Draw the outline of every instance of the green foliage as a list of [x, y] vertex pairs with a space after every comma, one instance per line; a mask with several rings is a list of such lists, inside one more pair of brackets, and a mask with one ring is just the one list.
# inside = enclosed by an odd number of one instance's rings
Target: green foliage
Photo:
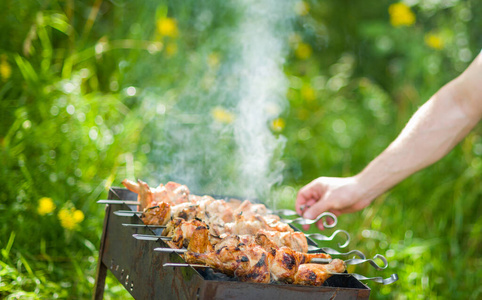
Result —
[[[175, 168], [171, 160], [175, 149], [186, 147], [214, 150], [209, 156], [198, 153], [189, 160], [203, 164], [203, 190], [210, 190], [210, 176], [214, 171], [233, 177], [234, 169], [228, 164], [222, 169], [207, 169], [212, 160], [223, 160], [223, 153], [234, 151], [233, 128], [209, 127], [212, 107], [220, 104], [232, 109], [224, 99], [233, 96], [211, 89], [218, 84], [229, 86], [238, 84], [225, 79], [226, 65], [237, 57], [228, 48], [233, 41], [230, 33], [237, 29], [238, 14], [228, 1], [24, 1], [5, 0], [0, 3], [0, 211], [0, 298], [13, 299], [89, 298], [93, 288], [104, 210], [94, 202], [106, 196], [107, 188], [135, 175], [157, 182], [164, 175], [155, 173], [160, 165]], [[392, 141], [413, 112], [439, 88], [460, 73], [480, 49], [482, 6], [476, 1], [411, 1], [415, 20], [411, 25], [394, 27], [390, 22], [389, 1], [329, 1], [299, 2], [284, 69], [288, 79], [288, 106], [282, 113], [276, 133], [288, 138], [282, 160], [285, 164], [283, 184], [273, 191], [281, 206], [291, 207], [298, 188], [318, 176], [349, 176], [357, 173]], [[377, 273], [368, 266], [349, 270], [372, 276], [398, 273], [401, 281], [389, 286], [370, 284], [373, 299], [410, 298], [449, 298], [478, 299], [482, 294], [478, 279], [482, 278], [480, 258], [482, 221], [481, 212], [482, 137], [479, 126], [451, 154], [435, 165], [409, 178], [364, 211], [340, 217], [340, 226], [353, 234], [352, 246], [370, 254], [383, 253], [390, 259], [390, 269]], [[166, 153], [161, 146], [177, 132], [167, 132], [166, 114], [176, 116], [175, 121], [197, 133], [211, 131], [218, 139], [211, 145], [191, 144], [181, 138]], [[59, 211], [74, 208], [86, 217], [69, 228], [62, 225]], [[106, 288], [106, 298], [127, 297], [127, 292], [110, 276]], [[39, 201], [43, 196], [52, 199], [53, 209], [45, 214], [39, 214]]]

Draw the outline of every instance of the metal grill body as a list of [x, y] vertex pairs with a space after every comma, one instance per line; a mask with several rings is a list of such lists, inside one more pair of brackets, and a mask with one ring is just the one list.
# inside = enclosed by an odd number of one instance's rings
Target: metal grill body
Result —
[[[367, 286], [351, 276], [331, 276], [322, 287], [300, 286], [289, 284], [262, 284], [214, 279], [206, 279], [204, 271], [198, 271], [191, 267], [177, 268], [164, 268], [162, 264], [172, 262], [185, 262], [179, 254], [162, 253], [153, 251], [154, 247], [170, 247], [161, 240], [155, 242], [139, 240], [132, 238], [132, 234], [160, 234], [146, 227], [125, 228], [122, 223], [142, 224], [140, 217], [120, 217], [113, 214], [114, 211], [122, 209], [135, 209], [124, 204], [106, 205], [106, 212], [101, 242], [95, 287], [93, 299], [102, 299], [107, 271], [108, 269], [135, 299], [254, 299], [258, 300], [267, 299], [369, 299], [370, 290]], [[137, 194], [121, 188], [111, 188], [108, 199], [115, 200], [137, 200]]]

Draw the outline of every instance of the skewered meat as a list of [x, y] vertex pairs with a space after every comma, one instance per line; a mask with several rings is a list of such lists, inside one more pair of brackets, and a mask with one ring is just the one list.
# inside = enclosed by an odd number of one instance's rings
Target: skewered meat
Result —
[[171, 206], [165, 202], [161, 202], [156, 206], [146, 208], [141, 216], [141, 218], [145, 224], [156, 225], [165, 225], [169, 220], [171, 216]]
[[128, 189], [138, 194], [138, 200], [140, 203], [140, 210], [144, 210], [145, 208], [157, 205], [161, 202], [165, 202], [171, 205], [177, 205], [189, 202], [200, 207], [197, 212], [201, 215], [196, 217], [203, 219], [214, 219], [211, 221], [221, 220], [224, 222], [234, 222], [234, 215], [244, 214], [246, 218], [255, 215], [262, 215], [271, 220], [279, 220], [278, 216], [267, 214], [268, 210], [263, 204], [252, 204], [249, 200], [241, 201], [233, 199], [228, 203], [223, 200], [216, 200], [209, 196], [199, 196], [191, 194], [187, 186], [172, 182], [168, 182], [165, 186], [162, 184], [155, 188], [148, 187], [148, 184], [140, 180], [137, 183], [126, 179], [121, 183]]
[[275, 280], [302, 285], [322, 285], [331, 275], [331, 273], [341, 273], [345, 271], [346, 267], [343, 261], [339, 259], [334, 259], [328, 264], [314, 264], [310, 263], [302, 264], [299, 262], [300, 257], [290, 253], [290, 249], [286, 247], [279, 249], [274, 257], [259, 246], [251, 246], [246, 249], [240, 247], [226, 246], [216, 251], [203, 253], [199, 253], [190, 251], [183, 255], [185, 259], [188, 263], [198, 264], [198, 263], [207, 265], [228, 275], [238, 277], [241, 281], [250, 282], [268, 283]]
[[271, 220], [264, 217], [260, 215], [253, 215], [248, 218], [241, 214], [237, 214], [235, 218], [234, 222], [224, 224], [222, 231], [216, 233], [219, 235], [223, 233], [237, 234], [235, 235], [249, 234], [253, 235], [261, 229], [276, 231], [285, 232], [295, 232], [289, 225], [276, 220]]
[[160, 202], [166, 202], [170, 204], [177, 204], [187, 202], [189, 201], [189, 189], [184, 185], [177, 183], [173, 182], [169, 182], [165, 185], [161, 184], [155, 188], [150, 188], [147, 183], [140, 180], [136, 183], [127, 179], [126, 179], [121, 182], [126, 188], [138, 194], [138, 199], [140, 203], [140, 210], [143, 210], [148, 207], [155, 206]]
[[331, 273], [342, 273], [345, 271], [346, 267], [345, 263], [339, 259], [333, 259], [330, 264], [304, 264], [300, 265], [296, 274], [294, 278], [294, 284], [305, 285], [312, 285], [319, 286], [323, 284], [331, 275]]
[[257, 233], [262, 233], [268, 236], [276, 245], [281, 246], [286, 246], [296, 251], [306, 253], [308, 250], [308, 243], [305, 235], [303, 232], [287, 231], [288, 232], [274, 231], [261, 229]]
[[[255, 237], [251, 236], [228, 236], [212, 251], [202, 251], [206, 249], [213, 249], [209, 241], [206, 227], [198, 226], [194, 232], [188, 245], [188, 251], [185, 255], [186, 261], [190, 263], [200, 263], [208, 265], [230, 275], [239, 277], [241, 281], [258, 282], [269, 282], [270, 279], [286, 282], [293, 282], [299, 266], [301, 264], [310, 262], [314, 258], [331, 258], [328, 254], [320, 253], [310, 254], [297, 252], [287, 247], [278, 247], [266, 234], [259, 232]], [[200, 227], [204, 230], [200, 232]], [[192, 249], [198, 249], [196, 252]]]
[[278, 216], [271, 215], [263, 204], [254, 204], [249, 201], [232, 200], [228, 202], [217, 200], [209, 196], [200, 196], [192, 195], [186, 186], [172, 182], [152, 188], [140, 180], [136, 183], [125, 179], [122, 183], [131, 191], [138, 193], [138, 199], [143, 213], [141, 217], [146, 224], [167, 225], [163, 234], [173, 238], [167, 242], [172, 248], [188, 247], [184, 257], [188, 263], [201, 263], [212, 267], [228, 275], [238, 277], [241, 281], [267, 283], [273, 280], [304, 285], [321, 285], [333, 273], [344, 272], [346, 267], [343, 261], [334, 258], [330, 264], [323, 265], [309, 263], [314, 258], [332, 258], [326, 253], [311, 254], [306, 253], [309, 247], [304, 233], [294, 231], [289, 225], [281, 222]]
[[[171, 248], [179, 248], [187, 247], [192, 239], [196, 229], [201, 227], [208, 229], [206, 230], [208, 233], [209, 229], [205, 222], [196, 219], [187, 221], [181, 218], [176, 218], [169, 222], [164, 231], [163, 234], [172, 238], [171, 241], [167, 242]], [[207, 235], [205, 239], [209, 240], [209, 235]]]
[[[263, 229], [258, 229], [252, 226], [247, 232], [250, 234], [239, 234], [236, 232], [229, 231], [229, 233], [224, 232], [218, 236], [218, 230], [215, 230], [213, 226], [199, 220], [200, 219], [195, 219], [187, 221], [181, 218], [174, 218], [169, 222], [167, 223], [166, 228], [163, 232], [164, 235], [172, 238], [170, 245], [179, 248], [187, 245], [192, 236], [195, 227], [202, 226], [206, 226], [209, 230], [210, 234], [209, 238], [211, 243], [218, 249], [224, 246], [243, 244], [247, 245], [256, 243], [255, 236], [259, 233], [266, 235], [277, 247], [287, 246], [298, 252], [307, 252], [308, 246], [306, 238], [302, 232], [283, 232], [271, 231]], [[241, 230], [241, 233], [246, 232], [245, 230]]]

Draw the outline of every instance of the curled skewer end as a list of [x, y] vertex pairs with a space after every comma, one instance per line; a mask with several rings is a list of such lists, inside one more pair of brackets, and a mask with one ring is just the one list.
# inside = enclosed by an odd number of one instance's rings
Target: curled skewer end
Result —
[[373, 262], [374, 263], [369, 262], [375, 267], [376, 264], [376, 268], [380, 270], [385, 269], [388, 267], [388, 262], [386, 258], [382, 255], [380, 254], [376, 254], [373, 258], [373, 260], [372, 261], [378, 258], [379, 259], [385, 264], [383, 265], [385, 266], [381, 267], [377, 264]]
[[316, 220], [317, 221], [324, 217], [330, 217], [334, 223], [328, 224], [326, 220], [324, 220], [323, 225], [326, 228], [334, 228], [337, 224], [337, 216], [330, 212], [324, 212], [318, 216]]
[[[349, 265], [356, 265], [361, 264], [367, 262], [369, 262], [375, 269], [380, 270], [386, 269], [388, 266], [388, 262], [384, 256], [380, 254], [376, 254], [372, 259], [350, 259], [345, 261], [346, 264]], [[381, 260], [384, 264], [383, 266], [378, 265], [375, 261], [377, 258]]]
[[344, 248], [348, 246], [351, 240], [350, 234], [347, 231], [343, 230], [336, 230], [333, 234], [332, 236], [334, 237], [340, 233], [344, 233], [346, 235], [346, 239], [345, 243], [342, 244], [338, 243], [338, 247], [340, 248]]
[[338, 247], [343, 248], [344, 248], [350, 244], [351, 239], [350, 235], [347, 231], [340, 229], [339, 229], [332, 234], [336, 235], [339, 234], [341, 232], [345, 234], [346, 235], [346, 239], [345, 243], [342, 244], [338, 243]]
[[346, 238], [346, 241], [342, 244], [338, 243], [338, 247], [340, 248], [344, 248], [348, 246], [350, 242], [351, 239], [349, 234], [347, 231], [339, 229], [339, 230], [334, 231], [330, 237], [329, 235], [329, 237], [320, 233], [316, 233], [306, 234], [306, 236], [314, 239], [320, 241], [332, 241], [335, 237], [341, 233], [345, 234]]

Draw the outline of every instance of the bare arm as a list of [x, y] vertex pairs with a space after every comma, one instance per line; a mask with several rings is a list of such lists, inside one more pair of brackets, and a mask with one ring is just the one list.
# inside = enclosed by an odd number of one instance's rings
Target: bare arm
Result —
[[465, 72], [442, 88], [414, 114], [406, 126], [397, 138], [359, 174], [353, 177], [345, 178], [332, 178], [320, 177], [301, 189], [298, 194], [296, 205], [298, 213], [302, 214], [301, 205], [308, 206], [303, 215], [308, 218], [313, 218], [323, 211], [331, 211], [338, 214], [360, 210], [368, 205], [377, 197], [407, 177], [419, 170], [437, 161], [447, 154], [479, 121], [482, 117], [482, 54], [480, 54], [468, 68]]

